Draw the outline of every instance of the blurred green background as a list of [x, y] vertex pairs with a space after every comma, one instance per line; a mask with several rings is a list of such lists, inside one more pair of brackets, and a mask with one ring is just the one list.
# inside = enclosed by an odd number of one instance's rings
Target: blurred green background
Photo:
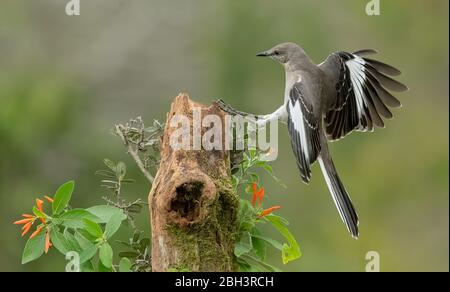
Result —
[[[449, 180], [448, 132], [449, 116], [448, 0], [421, 1], [417, 0], [381, 1], [381, 16], [366, 16], [365, 11], [366, 0], [325, 1], [305, 0], [280, 1], [260, 0], [179, 1], [117, 0], [81, 0], [81, 17], [66, 17], [64, 10], [67, 0], [1, 0], [0, 5], [0, 230], [0, 271], [62, 271], [65, 265], [64, 258], [54, 251], [35, 262], [22, 266], [20, 260], [25, 240], [20, 237], [19, 229], [11, 224], [21, 214], [29, 211], [36, 196], [53, 192], [59, 184], [73, 178], [77, 183], [72, 205], [83, 207], [101, 203], [104, 192], [94, 171], [102, 168], [103, 157], [125, 161], [137, 183], [125, 190], [133, 198], [146, 198], [149, 185], [126, 154], [119, 140], [109, 133], [114, 124], [141, 115], [148, 123], [154, 118], [164, 121], [172, 99], [182, 90], [198, 101], [208, 103], [220, 97], [243, 110], [258, 113], [268, 113], [278, 107], [283, 97], [284, 77], [282, 67], [268, 60], [255, 58], [255, 53], [285, 41], [298, 42], [317, 64], [333, 51], [376, 47], [381, 53], [377, 58], [399, 67], [404, 73], [399, 79], [411, 87], [409, 92], [398, 95], [404, 108], [394, 111], [395, 120], [387, 122], [387, 127], [372, 134], [355, 133], [331, 146], [337, 168], [358, 209], [361, 222], [361, 238], [357, 241], [350, 238], [333, 205], [318, 167], [314, 166], [311, 186], [302, 185], [293, 158], [286, 129], [280, 127], [280, 155], [272, 167], [289, 188], [283, 189], [267, 176], [262, 176], [269, 204], [282, 204], [281, 214], [290, 220], [292, 230], [301, 245], [304, 257], [283, 267], [278, 253], [270, 253], [270, 262], [287, 271], [365, 271], [365, 253], [373, 249], [380, 253], [382, 271], [449, 271]], [[148, 232], [148, 211], [138, 217], [138, 225]], [[127, 236], [127, 230], [122, 230], [121, 237]]]

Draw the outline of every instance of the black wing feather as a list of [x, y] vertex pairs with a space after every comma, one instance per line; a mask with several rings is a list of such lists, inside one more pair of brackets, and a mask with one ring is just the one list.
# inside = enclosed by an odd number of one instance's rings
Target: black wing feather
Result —
[[372, 131], [376, 127], [384, 127], [384, 123], [382, 117], [387, 119], [394, 117], [388, 107], [394, 108], [402, 106], [400, 101], [393, 96], [388, 90], [399, 92], [405, 91], [409, 88], [388, 76], [398, 76], [401, 72], [394, 67], [376, 60], [362, 57], [368, 55], [378, 53], [374, 50], [367, 49], [352, 53], [340, 52], [332, 55], [337, 59], [338, 69], [338, 76], [336, 86], [336, 97], [335, 102], [330, 108], [326, 114], [325, 119], [325, 126], [328, 137], [331, 140], [340, 139], [354, 130], [363, 131]]
[[302, 180], [306, 183], [309, 183], [311, 176], [311, 170], [310, 165], [315, 162], [320, 152], [319, 120], [314, 114], [314, 110], [312, 104], [304, 97], [301, 83], [296, 83], [293, 87], [290, 93], [290, 98], [286, 106], [286, 109], [288, 113], [288, 129], [291, 139], [291, 143], [298, 167], [301, 173]]

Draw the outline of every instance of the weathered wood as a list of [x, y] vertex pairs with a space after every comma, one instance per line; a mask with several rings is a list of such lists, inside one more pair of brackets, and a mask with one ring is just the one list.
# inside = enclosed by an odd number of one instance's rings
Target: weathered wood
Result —
[[[223, 127], [225, 113], [215, 104], [208, 107], [191, 101], [186, 94], [180, 94], [172, 104], [171, 109], [167, 116], [166, 126], [161, 145], [161, 162], [149, 195], [152, 233], [152, 271], [166, 271], [170, 269], [197, 271], [234, 271], [236, 267], [235, 258], [233, 253], [237, 230], [237, 214], [239, 202], [237, 196], [233, 190], [231, 179], [229, 152], [220, 150], [174, 150], [170, 144], [170, 136], [176, 128], [170, 126], [171, 119], [177, 114], [186, 115], [191, 122], [191, 146], [192, 144], [192, 133], [193, 107], [201, 107], [201, 117], [211, 114], [219, 116]], [[202, 126], [201, 131], [202, 135], [208, 129]]]

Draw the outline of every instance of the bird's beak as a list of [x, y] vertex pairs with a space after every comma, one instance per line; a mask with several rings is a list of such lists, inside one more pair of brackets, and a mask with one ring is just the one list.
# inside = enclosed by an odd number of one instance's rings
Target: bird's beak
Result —
[[266, 57], [272, 55], [267, 51], [259, 53], [255, 56], [262, 57]]

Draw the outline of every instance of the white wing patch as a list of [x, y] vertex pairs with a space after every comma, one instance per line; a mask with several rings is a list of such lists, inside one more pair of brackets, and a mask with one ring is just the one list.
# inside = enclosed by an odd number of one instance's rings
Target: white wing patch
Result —
[[336, 89], [331, 98], [334, 102], [326, 110], [325, 120], [326, 131], [328, 139], [335, 141], [354, 131], [372, 132], [377, 127], [384, 128], [383, 118], [391, 119], [393, 115], [388, 107], [399, 107], [401, 103], [388, 90], [399, 92], [405, 91], [407, 87], [388, 76], [398, 76], [400, 71], [391, 66], [376, 60], [362, 57], [366, 52], [375, 52], [372, 50], [362, 50], [364, 51], [354, 53], [342, 52], [334, 53], [323, 63], [323, 67], [330, 70], [330, 75], [335, 82]]
[[298, 134], [299, 132], [302, 149], [303, 147], [302, 151], [305, 155], [307, 161], [309, 161], [309, 156], [308, 145], [306, 137], [306, 131], [305, 127], [303, 114], [300, 105], [299, 100], [296, 100], [294, 105], [290, 101], [289, 104], [290, 111], [292, 118], [293, 126]]
[[316, 161], [321, 149], [320, 142], [319, 122], [317, 117], [314, 114], [313, 105], [306, 96], [303, 95], [305, 88], [301, 83], [295, 83], [289, 93], [289, 99], [286, 105], [288, 116], [288, 129], [291, 139], [291, 143], [296, 159], [297, 165], [301, 173], [301, 178], [305, 183], [309, 183], [311, 176], [311, 165]]
[[358, 117], [361, 118], [364, 108], [364, 96], [363, 85], [366, 80], [366, 75], [364, 69], [366, 62], [361, 58], [355, 55], [355, 58], [348, 61], [345, 63], [350, 71], [350, 77], [353, 89], [354, 89], [357, 105]]

